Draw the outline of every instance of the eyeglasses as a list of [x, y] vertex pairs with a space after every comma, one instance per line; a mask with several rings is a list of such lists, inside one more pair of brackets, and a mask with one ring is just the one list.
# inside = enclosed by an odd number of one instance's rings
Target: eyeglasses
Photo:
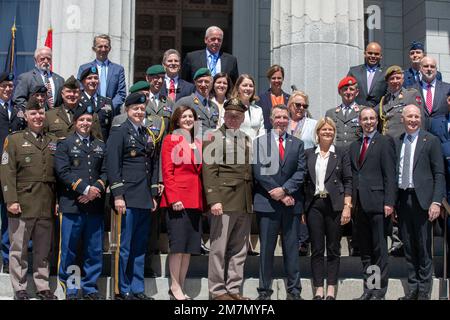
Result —
[[307, 104], [297, 103], [293, 103], [293, 105], [297, 108], [304, 107], [302, 108], [306, 109], [310, 106]]

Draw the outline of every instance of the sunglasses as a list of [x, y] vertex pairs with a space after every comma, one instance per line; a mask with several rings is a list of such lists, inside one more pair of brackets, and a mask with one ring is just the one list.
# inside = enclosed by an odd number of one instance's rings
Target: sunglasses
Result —
[[309, 105], [307, 104], [297, 103], [293, 103], [293, 105], [297, 108], [304, 107], [302, 108], [307, 109]]

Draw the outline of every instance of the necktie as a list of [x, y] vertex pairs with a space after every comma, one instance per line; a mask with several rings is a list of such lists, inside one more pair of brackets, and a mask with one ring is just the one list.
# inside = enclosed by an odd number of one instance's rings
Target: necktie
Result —
[[365, 136], [367, 137], [364, 137], [364, 142], [360, 153], [359, 162], [359, 166], [361, 166], [365, 157], [366, 152], [368, 148], [369, 142], [369, 137]]
[[215, 55], [210, 54], [209, 56], [210, 58], [209, 68], [211, 72], [211, 76], [213, 77], [217, 74], [216, 67], [218, 59]]
[[426, 106], [429, 114], [433, 113], [432, 112], [433, 106], [433, 100], [431, 88], [432, 88], [431, 84], [427, 84], [426, 104]]
[[49, 108], [52, 108], [54, 105], [53, 95], [52, 88], [51, 84], [49, 80], [49, 76], [47, 71], [45, 71], [44, 74], [45, 85], [47, 89], [47, 100]]
[[169, 96], [174, 102], [176, 97], [175, 88], [175, 83], [174, 79], [170, 79]]
[[107, 81], [107, 73], [106, 75], [107, 70], [105, 62], [102, 62], [101, 65], [101, 69], [100, 88], [100, 95], [104, 97], [106, 97]]
[[11, 102], [7, 102], [6, 101], [5, 106], [8, 112], [8, 117], [10, 121], [12, 114], [13, 110]]
[[284, 141], [283, 137], [280, 136], [279, 139], [279, 150], [280, 160], [284, 161], [284, 157], [285, 149], [283, 145], [283, 139]]
[[369, 71], [369, 74], [367, 80], [367, 92], [370, 92], [372, 81], [374, 77], [375, 73], [375, 70], [371, 71]]
[[82, 140], [84, 145], [89, 146], [89, 140], [87, 138], [83, 138]]
[[410, 166], [411, 148], [412, 140], [413, 140], [411, 135], [407, 135], [407, 139], [405, 142], [405, 146], [403, 159], [402, 176], [402, 180], [400, 188], [402, 189], [406, 189], [409, 187], [410, 177]]

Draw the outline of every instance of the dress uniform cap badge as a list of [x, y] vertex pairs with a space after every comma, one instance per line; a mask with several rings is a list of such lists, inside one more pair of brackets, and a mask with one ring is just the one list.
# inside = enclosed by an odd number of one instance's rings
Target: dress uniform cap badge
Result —
[[137, 153], [136, 150], [131, 150], [130, 155], [131, 157], [135, 157]]

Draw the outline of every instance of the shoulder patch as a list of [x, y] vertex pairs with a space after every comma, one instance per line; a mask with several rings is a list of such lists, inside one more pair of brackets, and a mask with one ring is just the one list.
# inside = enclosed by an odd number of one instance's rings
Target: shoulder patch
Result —
[[4, 165], [8, 164], [9, 160], [9, 155], [5, 150], [2, 155], [2, 157], [1, 164]]

